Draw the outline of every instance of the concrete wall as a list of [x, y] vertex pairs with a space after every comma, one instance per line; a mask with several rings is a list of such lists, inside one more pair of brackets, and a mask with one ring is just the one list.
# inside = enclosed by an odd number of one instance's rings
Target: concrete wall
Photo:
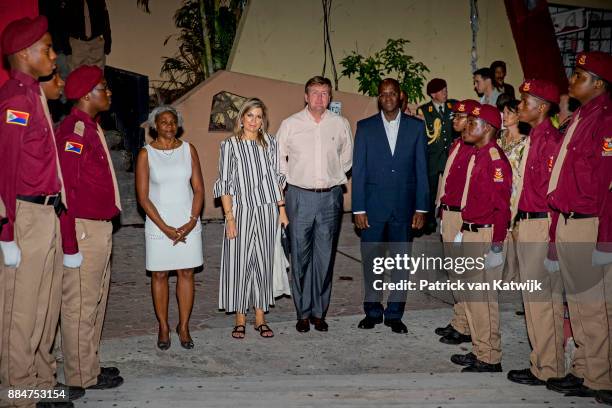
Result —
[[[230, 136], [230, 132], [212, 132], [208, 130], [210, 114], [213, 96], [222, 91], [227, 91], [241, 96], [249, 97], [256, 96], [263, 100], [269, 111], [269, 128], [271, 134], [275, 134], [283, 119], [304, 108], [304, 85], [300, 83], [292, 83], [225, 71], [220, 71], [179, 100], [174, 105], [184, 114], [185, 132], [183, 138], [195, 146], [199, 154], [206, 189], [204, 218], [222, 218], [222, 211], [220, 207], [215, 207], [212, 194], [212, 187], [218, 175], [218, 164], [219, 148], [221, 141]], [[354, 134], [357, 121], [373, 114], [378, 111], [375, 98], [366, 97], [361, 95], [341, 92], [336, 92], [333, 99], [342, 102], [342, 115], [349, 119]], [[350, 185], [345, 195], [345, 209], [350, 209]]]
[[[342, 70], [338, 62], [357, 47], [362, 54], [370, 54], [382, 48], [388, 38], [404, 38], [411, 41], [407, 48], [407, 53], [426, 64], [431, 71], [427, 78], [440, 77], [448, 80], [450, 97], [465, 98], [474, 96], [470, 66], [471, 32], [469, 14], [470, 8], [468, 0], [380, 0], [376, 1], [358, 0], [343, 0], [333, 2], [330, 28], [337, 69]], [[248, 7], [240, 34], [235, 43], [229, 70], [297, 82], [321, 72], [323, 61], [322, 6], [320, 2], [291, 0], [281, 2], [272, 0], [253, 0]], [[502, 59], [508, 63], [508, 82], [517, 86], [521, 81], [523, 75], [502, 0], [479, 0], [480, 28], [478, 35], [479, 66], [488, 66], [493, 60]], [[340, 81], [340, 90], [357, 93], [357, 81], [343, 77]]]
[[149, 80], [160, 80], [161, 56], [172, 56], [176, 51], [176, 42], [172, 39], [165, 47], [163, 44], [168, 35], [177, 33], [173, 20], [174, 13], [180, 6], [181, 0], [150, 0], [151, 15], [146, 13], [136, 6], [136, 0], [106, 0], [110, 18], [112, 36], [113, 40], [111, 53], [107, 58], [107, 64], [119, 68], [135, 72], [149, 76]]

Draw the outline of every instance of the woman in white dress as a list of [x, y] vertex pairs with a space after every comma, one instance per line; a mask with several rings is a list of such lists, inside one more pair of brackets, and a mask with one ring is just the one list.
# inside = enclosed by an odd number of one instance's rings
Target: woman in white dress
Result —
[[195, 148], [188, 143], [178, 139], [182, 133], [182, 115], [171, 106], [161, 106], [154, 109], [149, 118], [149, 132], [154, 141], [139, 152], [136, 168], [136, 186], [138, 202], [146, 214], [145, 231], [146, 253], [146, 268], [152, 275], [151, 289], [155, 311], [159, 324], [157, 347], [166, 351], [170, 346], [170, 327], [168, 321], [169, 286], [168, 281], [169, 271], [175, 270], [177, 274], [176, 292], [179, 309], [179, 322], [176, 330], [182, 347], [188, 349], [195, 347], [189, 333], [189, 321], [194, 299], [194, 268], [203, 264], [202, 241], [202, 230], [200, 219], [204, 198], [204, 185], [198, 156]]
[[251, 307], [255, 308], [255, 328], [262, 337], [269, 338], [275, 334], [265, 322], [265, 314], [274, 300], [272, 283], [275, 240], [279, 222], [284, 225], [288, 224], [282, 192], [284, 180], [279, 173], [278, 151], [276, 139], [266, 133], [267, 121], [266, 108], [262, 101], [253, 97], [244, 103], [239, 113], [233, 136], [221, 142], [219, 165], [219, 176], [214, 186], [214, 196], [221, 198], [225, 219], [225, 234], [223, 240], [219, 297], [219, 308], [229, 313], [235, 312], [235, 326], [231, 336], [237, 339], [245, 338], [246, 313]]

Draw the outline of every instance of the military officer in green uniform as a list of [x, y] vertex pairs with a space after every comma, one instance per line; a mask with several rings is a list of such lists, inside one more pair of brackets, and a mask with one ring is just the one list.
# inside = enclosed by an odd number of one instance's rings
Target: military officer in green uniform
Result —
[[427, 85], [427, 94], [431, 97], [431, 101], [419, 107], [416, 114], [425, 120], [428, 140], [427, 150], [428, 156], [428, 174], [431, 200], [430, 209], [424, 229], [424, 234], [429, 234], [436, 231], [435, 207], [435, 199], [437, 195], [439, 180], [443, 173], [448, 155], [448, 151], [454, 140], [459, 134], [454, 132], [452, 124], [452, 107], [456, 100], [452, 99], [448, 99], [447, 83], [444, 79], [434, 78]]

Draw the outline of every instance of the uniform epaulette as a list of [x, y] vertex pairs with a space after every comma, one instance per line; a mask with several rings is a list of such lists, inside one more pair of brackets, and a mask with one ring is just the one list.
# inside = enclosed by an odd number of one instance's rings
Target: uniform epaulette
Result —
[[491, 147], [489, 150], [489, 154], [490, 154], [492, 160], [500, 160], [500, 157], [499, 152], [495, 147]]
[[76, 121], [74, 126], [73, 133], [79, 136], [83, 137], [85, 128], [85, 126], [84, 122], [79, 120], [80, 121]]

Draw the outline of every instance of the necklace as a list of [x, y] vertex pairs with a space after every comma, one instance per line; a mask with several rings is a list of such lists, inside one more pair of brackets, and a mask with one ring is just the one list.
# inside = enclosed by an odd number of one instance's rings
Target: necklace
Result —
[[170, 147], [166, 149], [158, 149], [164, 156], [169, 157], [173, 155], [176, 149], [176, 144], [177, 146], [178, 140], [176, 139], [174, 139]]

